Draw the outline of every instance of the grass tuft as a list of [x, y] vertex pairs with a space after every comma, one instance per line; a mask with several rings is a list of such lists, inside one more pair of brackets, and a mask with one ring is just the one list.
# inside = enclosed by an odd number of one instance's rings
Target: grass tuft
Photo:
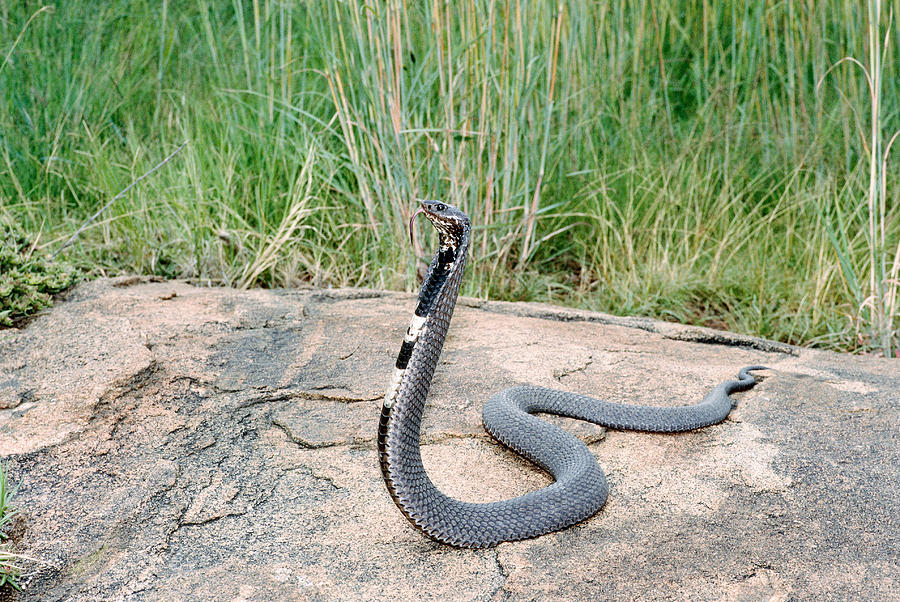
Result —
[[20, 561], [28, 560], [23, 556], [14, 552], [9, 543], [4, 541], [7, 537], [6, 529], [16, 514], [16, 510], [10, 504], [16, 490], [9, 487], [7, 479], [7, 469], [0, 463], [0, 592], [6, 584], [16, 590], [21, 590], [19, 579], [24, 571]]

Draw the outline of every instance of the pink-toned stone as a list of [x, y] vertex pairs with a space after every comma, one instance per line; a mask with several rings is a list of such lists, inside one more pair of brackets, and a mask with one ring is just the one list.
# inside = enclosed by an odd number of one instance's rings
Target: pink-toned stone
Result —
[[610, 478], [610, 499], [598, 515], [562, 532], [486, 550], [457, 550], [432, 542], [410, 527], [383, 489], [373, 442], [383, 393], [415, 301], [412, 295], [361, 290], [239, 291], [133, 279], [84, 283], [22, 330], [0, 330], [0, 445], [24, 520], [14, 536], [17, 549], [36, 558], [25, 593], [4, 595], [21, 600], [540, 599], [888, 599], [900, 597], [900, 361], [825, 353], [694, 327], [530, 304], [461, 300], [437, 373], [425, 418], [423, 458], [435, 482], [449, 494], [474, 501], [503, 499], [549, 483], [548, 476], [491, 441], [480, 427], [480, 409], [490, 394], [506, 386], [529, 383], [577, 391], [631, 404], [691, 404], [743, 365], [762, 363], [772, 368], [752, 391], [736, 394], [739, 404], [725, 423], [678, 436], [619, 432], [554, 417], [588, 443]]

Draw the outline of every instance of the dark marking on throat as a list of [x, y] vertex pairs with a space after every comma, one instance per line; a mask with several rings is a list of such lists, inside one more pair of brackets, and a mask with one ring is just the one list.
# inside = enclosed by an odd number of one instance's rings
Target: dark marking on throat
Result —
[[436, 255], [438, 260], [428, 280], [424, 282], [419, 296], [419, 302], [415, 311], [416, 315], [422, 317], [427, 316], [437, 296], [446, 280], [449, 275], [450, 271], [456, 260], [458, 252], [458, 247], [441, 248]]
[[412, 341], [404, 340], [396, 361], [396, 368], [403, 370], [407, 368], [412, 352], [416, 342], [415, 340]]

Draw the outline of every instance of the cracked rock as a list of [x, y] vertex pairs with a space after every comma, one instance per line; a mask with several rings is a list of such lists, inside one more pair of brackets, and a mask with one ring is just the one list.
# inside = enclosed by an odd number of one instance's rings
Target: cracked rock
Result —
[[597, 515], [564, 531], [487, 550], [458, 550], [434, 543], [415, 531], [392, 503], [382, 483], [374, 443], [381, 400], [416, 298], [408, 294], [359, 290], [242, 291], [198, 288], [183, 282], [127, 278], [84, 283], [21, 330], [0, 330], [0, 447], [21, 513], [10, 535], [15, 549], [33, 558], [24, 593], [0, 590], [0, 600], [561, 599], [897, 599], [900, 595], [900, 447], [897, 437], [900, 361], [825, 353], [711, 330], [532, 304], [461, 300], [434, 380], [423, 426], [423, 460], [434, 482], [450, 495], [471, 501], [501, 500], [549, 484], [549, 476], [493, 442], [481, 428], [480, 410], [490, 394], [511, 385], [534, 384], [584, 393], [623, 403], [670, 405], [693, 403], [745, 364], [765, 364], [772, 368], [753, 390], [734, 395], [737, 405], [724, 423], [678, 435], [619, 432], [563, 418], [551, 418], [589, 443], [612, 485], [608, 502]]

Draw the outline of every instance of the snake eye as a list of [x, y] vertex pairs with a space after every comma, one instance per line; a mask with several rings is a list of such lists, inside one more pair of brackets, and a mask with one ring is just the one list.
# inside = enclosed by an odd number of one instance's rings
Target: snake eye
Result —
[[447, 207], [445, 204], [441, 203], [436, 203], [433, 207], [434, 210], [438, 212], [443, 212]]

